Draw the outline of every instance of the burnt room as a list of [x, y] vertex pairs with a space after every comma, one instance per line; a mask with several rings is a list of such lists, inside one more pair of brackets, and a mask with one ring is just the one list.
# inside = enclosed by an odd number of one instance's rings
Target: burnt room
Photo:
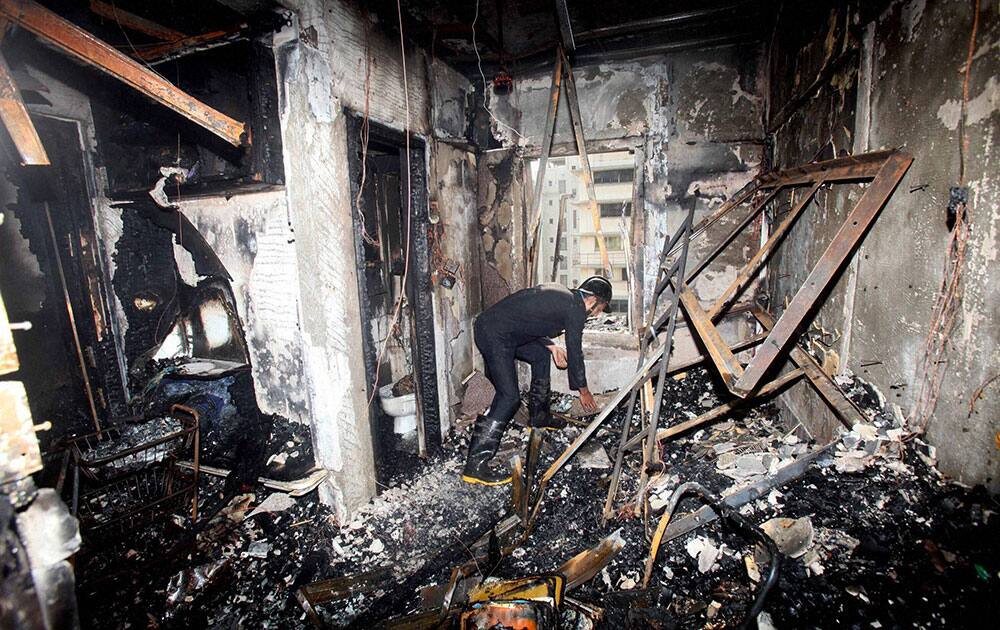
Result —
[[13, 629], [336, 628], [571, 630], [610, 628], [992, 628], [1000, 615], [1000, 202], [1000, 4], [993, 0], [637, 0], [623, 6], [576, 0], [0, 0], [0, 627]]

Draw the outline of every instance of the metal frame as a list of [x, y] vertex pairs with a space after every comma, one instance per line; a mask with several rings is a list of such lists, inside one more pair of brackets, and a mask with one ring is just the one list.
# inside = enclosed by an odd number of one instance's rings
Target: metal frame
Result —
[[[771, 395], [804, 375], [844, 424], [851, 426], [865, 417], [807, 352], [797, 347], [788, 348], [793, 336], [848, 259], [914, 159], [904, 152], [891, 150], [835, 159], [758, 176], [715, 212], [688, 230], [687, 239], [694, 238], [735, 208], [757, 197], [758, 192], [768, 193], [752, 207], [751, 216], [756, 216], [779, 191], [809, 185], [809, 190], [711, 308], [705, 311], [688, 285], [726, 246], [717, 247], [678, 283], [673, 273], [659, 277], [655, 289], [662, 290], [668, 284], [674, 287], [691, 325], [705, 346], [708, 354], [677, 366], [661, 366], [657, 373], [662, 384], [665, 376], [711, 360], [722, 375], [728, 388], [746, 403], [748, 397]], [[731, 346], [724, 342], [714, 322], [740, 311], [732, 305], [776, 248], [816, 192], [824, 184], [871, 181], [868, 186], [782, 316], [776, 320], [761, 309], [750, 309], [766, 332]], [[661, 359], [670, 355], [663, 352], [668, 344], [662, 344], [645, 357], [633, 379], [617, 393], [541, 476], [532, 506], [522, 518], [526, 535], [538, 517], [547, 484], [627, 397], [631, 400], [623, 430], [622, 449], [634, 448], [649, 435], [628, 439], [626, 434], [638, 389], [648, 382]], [[663, 439], [725, 415], [739, 403], [737, 399], [689, 421], [657, 432], [652, 441]], [[796, 368], [762, 386], [760, 380], [787, 350]], [[735, 358], [735, 353], [759, 344], [763, 346], [744, 369]], [[662, 260], [688, 246], [677, 235], [664, 245]], [[617, 490], [617, 476], [620, 472], [619, 451], [616, 455], [616, 468], [605, 507], [605, 520]], [[722, 243], [727, 244], [751, 222], [746, 218]], [[663, 314], [649, 330], [656, 331], [664, 320]], [[530, 479], [524, 491], [525, 496], [531, 490]]]
[[[644, 433], [647, 446], [644, 450], [640, 486], [644, 486], [648, 473], [662, 468], [662, 462], [656, 449], [656, 433], [669, 359], [672, 350], [678, 312], [680, 295], [672, 288], [672, 281], [685, 276], [688, 252], [693, 225], [695, 203], [693, 199], [686, 217], [671, 239], [665, 241], [659, 260], [658, 270], [645, 325], [640, 332], [640, 343], [639, 368], [643, 365], [651, 343], [656, 341], [659, 330], [666, 324], [666, 333], [663, 344], [658, 349], [665, 359], [659, 362], [655, 392], [652, 405], [644, 405], [642, 417], [645, 427], [636, 437], [640, 442]], [[631, 391], [622, 423], [620, 438], [603, 514], [605, 523], [611, 515], [614, 499], [617, 494], [625, 450], [639, 388], [635, 387]], [[657, 318], [657, 308], [661, 295], [671, 287], [669, 304], [662, 314]], [[667, 266], [668, 254], [676, 245], [680, 245], [680, 253], [671, 265]], [[646, 417], [646, 411], [651, 411], [650, 416]], [[649, 507], [644, 500], [644, 509]], [[644, 510], [644, 515], [648, 514], [648, 508]]]
[[594, 226], [595, 236], [602, 262], [602, 269], [606, 276], [611, 277], [611, 267], [601, 226], [600, 215], [586, 140], [584, 136], [579, 101], [571, 66], [562, 46], [558, 46], [556, 52], [556, 57], [550, 90], [550, 99], [547, 113], [539, 164], [532, 201], [532, 211], [529, 228], [530, 244], [528, 251], [527, 273], [533, 277], [539, 249], [539, 228], [541, 221], [540, 205], [547, 162], [552, 151], [555, 129], [561, 94], [565, 90], [569, 116], [574, 136], [577, 152], [581, 159], [581, 176], [588, 195], [588, 204]]
[[[701, 308], [693, 291], [686, 286], [681, 288], [681, 302], [687, 316], [707, 350], [728, 389], [740, 398], [746, 398], [761, 387], [762, 379], [785, 353], [802, 323], [813, 310], [854, 250], [902, 178], [912, 161], [912, 156], [900, 151], [882, 151], [800, 166], [759, 176], [751, 189], [742, 191], [735, 203], [727, 205], [726, 211], [739, 205], [759, 191], [769, 191], [768, 200], [782, 190], [811, 185], [810, 190], [797, 204], [764, 245], [747, 263], [733, 282], [707, 311]], [[829, 183], [857, 182], [871, 180], [864, 193], [848, 214], [844, 222], [784, 312], [776, 321], [765, 342], [747, 366], [743, 368], [721, 338], [713, 322], [726, 312], [767, 260], [820, 186]], [[718, 248], [697, 266], [694, 273], [686, 279], [689, 284], [723, 248]], [[756, 212], [765, 204], [758, 204]]]

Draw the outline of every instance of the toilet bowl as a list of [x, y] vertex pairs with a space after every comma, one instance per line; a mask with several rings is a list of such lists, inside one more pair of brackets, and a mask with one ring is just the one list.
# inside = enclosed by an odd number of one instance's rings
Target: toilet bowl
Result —
[[399, 434], [406, 434], [416, 429], [416, 399], [415, 392], [394, 397], [392, 393], [393, 384], [388, 384], [379, 388], [379, 396], [381, 405], [384, 412], [393, 418], [393, 432]]

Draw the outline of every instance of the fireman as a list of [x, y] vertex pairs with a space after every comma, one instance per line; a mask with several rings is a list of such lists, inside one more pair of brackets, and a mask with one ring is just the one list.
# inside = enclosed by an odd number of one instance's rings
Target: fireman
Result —
[[[531, 369], [531, 383], [528, 395], [529, 422], [531, 427], [551, 429], [564, 428], [565, 421], [552, 416], [549, 411], [550, 385], [550, 360], [561, 369], [568, 369], [569, 387], [578, 391], [582, 407], [590, 414], [598, 409], [587, 384], [582, 348], [582, 334], [585, 320], [609, 308], [612, 297], [612, 284], [604, 277], [592, 276], [572, 290], [557, 284], [544, 284], [513, 293], [480, 314], [474, 324], [475, 342], [483, 358], [487, 376], [497, 391], [487, 414], [477, 417], [462, 478], [465, 482], [498, 485], [511, 481], [509, 471], [494, 471], [488, 465], [498, 448], [502, 435], [521, 402], [515, 363], [518, 359], [529, 364]], [[554, 343], [551, 338], [565, 333], [565, 348]]]

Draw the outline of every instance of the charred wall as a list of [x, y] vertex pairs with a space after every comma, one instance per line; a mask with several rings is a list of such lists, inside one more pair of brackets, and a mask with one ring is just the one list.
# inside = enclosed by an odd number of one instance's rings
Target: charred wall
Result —
[[[764, 131], [765, 77], [761, 48], [754, 44], [650, 56], [641, 60], [590, 64], [574, 68], [584, 133], [590, 151], [630, 149], [636, 152], [643, 167], [638, 197], [645, 211], [634, 213], [638, 233], [633, 243], [633, 259], [643, 272], [639, 284], [644, 305], [649, 301], [661, 247], [679, 226], [692, 203], [696, 208], [696, 222], [720, 205], [760, 171], [764, 163]], [[492, 121], [492, 133], [509, 148], [487, 152], [480, 161], [480, 210], [484, 266], [482, 271], [484, 306], [489, 304], [489, 290], [509, 277], [504, 267], [492, 268], [491, 259], [510, 267], [505, 256], [490, 255], [492, 251], [513, 252], [515, 266], [523, 260], [523, 224], [533, 183], [524, 186], [523, 164], [539, 152], [549, 99], [550, 70], [515, 77], [515, 89], [507, 96], [490, 95], [489, 104], [499, 121]], [[693, 285], [704, 303], [709, 303], [726, 287], [756, 248], [760, 231], [756, 223], [711, 264]], [[708, 254], [743, 216], [734, 216], [719, 223], [703, 237], [693, 242], [689, 260], [693, 264]], [[556, 152], [576, 153], [564, 97], [556, 121]], [[725, 323], [723, 331], [735, 337], [740, 325]], [[689, 337], [680, 344], [686, 352], [695, 353]]]
[[[785, 165], [819, 156], [901, 147], [913, 154], [915, 161], [818, 314], [819, 325], [836, 334], [841, 367], [872, 381], [905, 416], [912, 414], [933, 304], [943, 277], [949, 232], [944, 219], [950, 187], [958, 185], [963, 74], [973, 21], [973, 3], [939, 0], [883, 2], [877, 8], [827, 5], [799, 13], [785, 13], [775, 32], [785, 33], [772, 51], [771, 112], [786, 115], [774, 121], [775, 163]], [[945, 360], [947, 365], [936, 410], [927, 428], [929, 440], [936, 445], [942, 471], [964, 482], [1000, 487], [1000, 458], [995, 447], [997, 393], [988, 386], [982, 399], [973, 402], [974, 392], [996, 374], [998, 289], [990, 271], [997, 259], [996, 233], [1000, 224], [995, 160], [992, 149], [1000, 116], [997, 47], [1000, 23], [995, 3], [982, 3], [969, 83], [966, 176], [970, 197], [969, 239], [964, 266], [964, 291]], [[770, 265], [772, 301], [777, 305], [797, 286], [843, 219], [846, 206], [857, 199], [857, 190], [821, 197], [819, 210], [807, 213], [789, 236], [787, 246]], [[819, 432], [832, 430], [831, 419], [816, 421], [818, 404], [798, 388], [784, 398], [793, 414]]]

